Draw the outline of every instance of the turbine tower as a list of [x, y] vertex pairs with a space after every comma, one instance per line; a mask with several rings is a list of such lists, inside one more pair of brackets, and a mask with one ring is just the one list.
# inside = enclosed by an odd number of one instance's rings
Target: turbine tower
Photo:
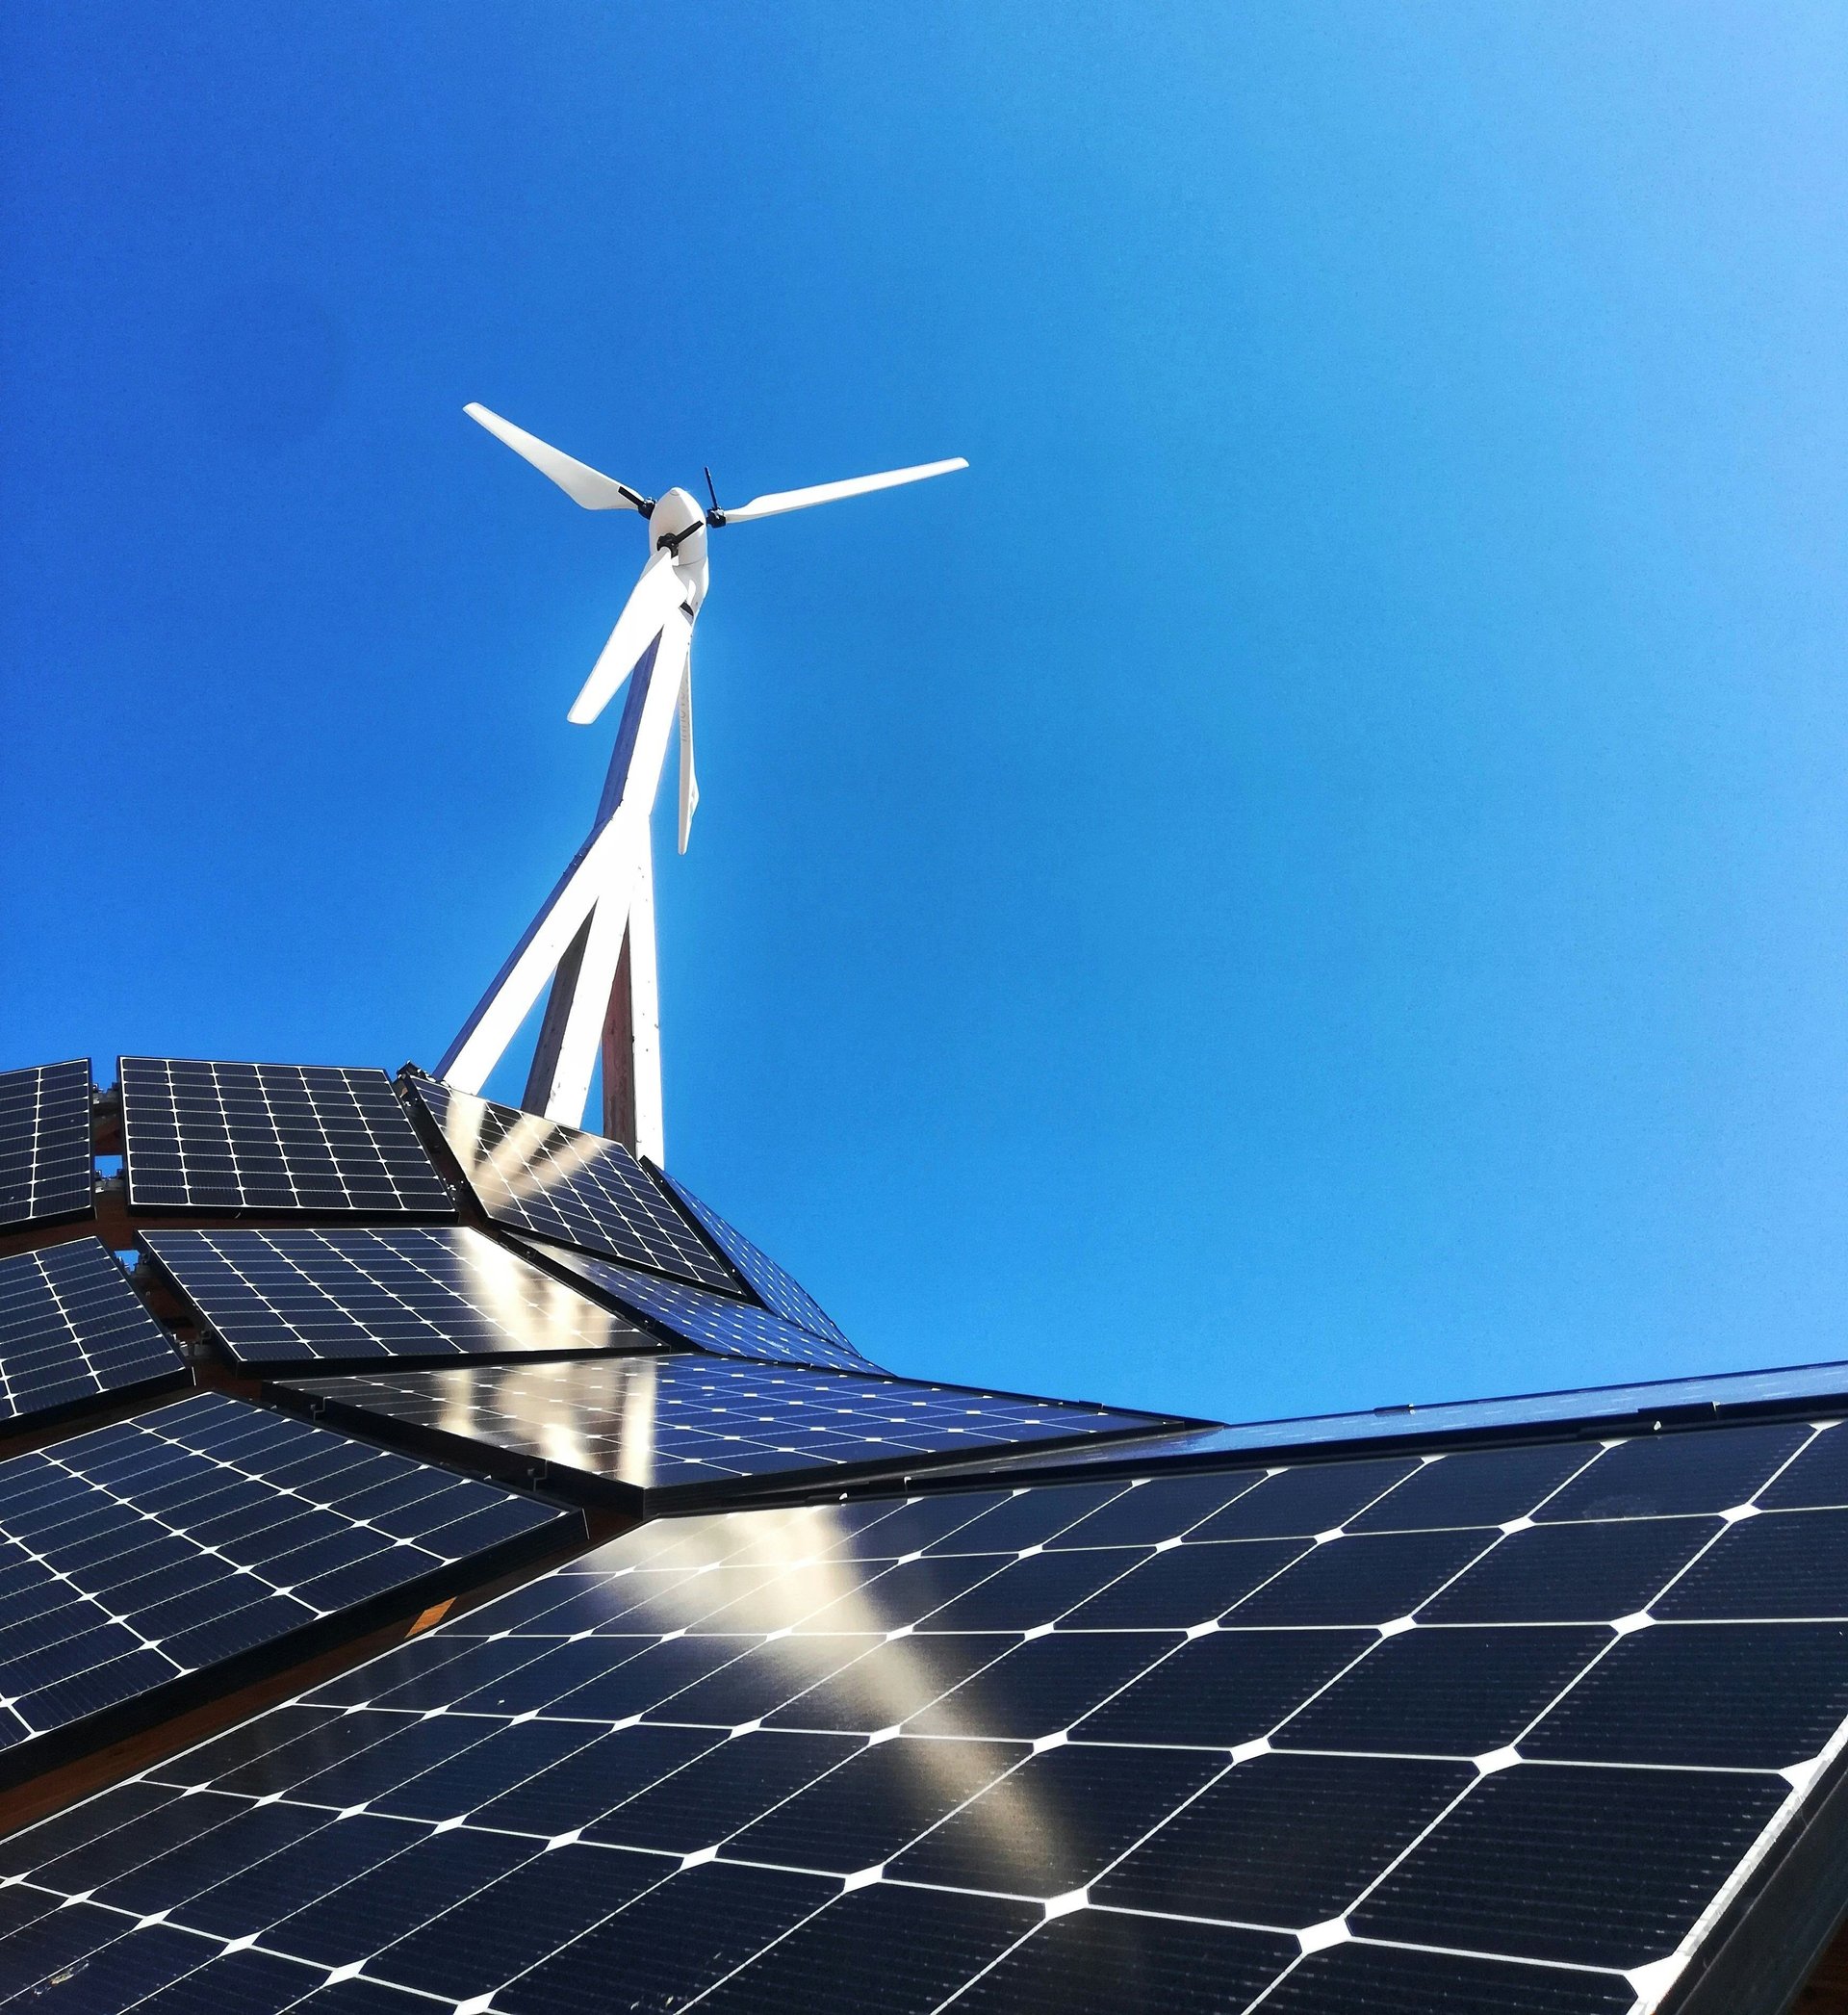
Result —
[[707, 530], [906, 484], [967, 467], [962, 457], [763, 496], [734, 508], [720, 508], [707, 471], [708, 508], [679, 486], [654, 499], [552, 447], [477, 403], [464, 410], [586, 509], [632, 511], [649, 527], [649, 557], [568, 717], [591, 725], [628, 681], [605, 784], [590, 832], [437, 1066], [436, 1075], [464, 1092], [478, 1093], [550, 980], [552, 986], [521, 1105], [549, 1119], [580, 1126], [596, 1064], [603, 1065], [603, 1132], [659, 1164], [664, 1159], [651, 818], [676, 717], [680, 729], [679, 851], [685, 853], [698, 793], [694, 756], [690, 648], [693, 629], [709, 583]]

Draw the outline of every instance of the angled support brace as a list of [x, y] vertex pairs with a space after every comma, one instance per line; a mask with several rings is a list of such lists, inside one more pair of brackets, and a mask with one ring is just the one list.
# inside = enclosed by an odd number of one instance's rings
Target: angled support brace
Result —
[[685, 674], [691, 625], [676, 610], [632, 673], [597, 821], [559, 881], [439, 1064], [436, 1074], [465, 1092], [478, 1092], [551, 978], [552, 990], [524, 1100], [526, 1109], [579, 1125], [600, 1046], [604, 1050], [606, 1086], [616, 996], [623, 994], [629, 1036], [626, 1067], [616, 1072], [630, 1125], [615, 1136], [658, 1159], [662, 1149], [650, 821]]

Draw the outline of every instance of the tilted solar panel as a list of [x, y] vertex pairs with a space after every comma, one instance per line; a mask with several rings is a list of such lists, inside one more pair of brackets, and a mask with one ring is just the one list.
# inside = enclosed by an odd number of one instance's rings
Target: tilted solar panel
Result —
[[91, 1402], [115, 1401], [189, 1382], [191, 1375], [172, 1341], [147, 1312], [116, 1261], [96, 1238], [79, 1238], [0, 1260], [0, 1423], [41, 1424]]
[[455, 1091], [439, 1080], [410, 1072], [403, 1081], [429, 1115], [480, 1205], [492, 1220], [515, 1229], [735, 1294], [740, 1285], [729, 1267], [620, 1143]]
[[454, 1218], [454, 1202], [384, 1072], [369, 1069], [125, 1057], [120, 1060], [127, 1197], [133, 1210], [276, 1215]]
[[22, 1992], [81, 1950], [103, 1980], [189, 1982], [187, 2005], [282, 2007], [281, 1989], [351, 1974], [374, 2010], [479, 2003], [502, 2015], [590, 2015], [613, 2007], [937, 2009], [1417, 2015], [1443, 2008], [1555, 2015], [1783, 2007], [1776, 1943], [1742, 1985], [1722, 1950], [1737, 1893], [1773, 1907], [1790, 1842], [1841, 1774], [1848, 1661], [1848, 1428], [1688, 1431], [1605, 1450], [1595, 1443], [980, 1491], [657, 1521], [6, 1843], [2, 1965]]
[[552, 1265], [568, 1271], [594, 1292], [646, 1317], [705, 1351], [759, 1360], [864, 1371], [877, 1371], [852, 1345], [806, 1330], [758, 1305], [559, 1247], [539, 1247], [539, 1256]]
[[561, 1493], [657, 1508], [867, 1474], [902, 1475], [969, 1450], [1145, 1432], [1152, 1417], [958, 1388], [685, 1356], [601, 1358], [347, 1378], [275, 1388], [283, 1403], [310, 1408], [369, 1434], [462, 1460], [500, 1450]]
[[343, 1626], [331, 1619], [367, 1619], [416, 1587], [436, 1592], [465, 1562], [474, 1580], [568, 1540], [578, 1516], [222, 1395], [208, 1392], [0, 1463], [0, 1781], [13, 1782], [72, 1750], [176, 1710], [205, 1687], [230, 1679], [265, 1652], [301, 1656]]
[[89, 1059], [0, 1072], [0, 1228], [86, 1218], [94, 1215], [94, 1166], [92, 1147], [92, 1086]]
[[653, 1335], [562, 1283], [471, 1227], [391, 1228], [174, 1229], [144, 1233], [143, 1244], [226, 1353], [243, 1365], [310, 1368], [387, 1360], [440, 1361], [459, 1356], [659, 1349]]
[[836, 1345], [854, 1356], [859, 1356], [845, 1334], [793, 1277], [667, 1172], [660, 1171], [660, 1178], [695, 1219], [764, 1305], [786, 1322]]

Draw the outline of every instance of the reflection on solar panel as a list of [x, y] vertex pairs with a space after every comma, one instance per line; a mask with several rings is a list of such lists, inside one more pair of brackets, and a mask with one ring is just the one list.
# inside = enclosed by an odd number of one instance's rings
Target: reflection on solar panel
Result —
[[94, 1238], [82, 1238], [0, 1260], [0, 1421], [44, 1422], [101, 1398], [116, 1400], [188, 1382], [191, 1376], [169, 1337], [149, 1315], [112, 1254]]
[[672, 1204], [629, 1151], [618, 1143], [458, 1092], [438, 1080], [412, 1073], [404, 1081], [432, 1118], [482, 1208], [497, 1224], [733, 1293], [738, 1285], [728, 1267]]
[[755, 1305], [588, 1255], [552, 1247], [541, 1249], [541, 1257], [583, 1280], [591, 1289], [657, 1323], [706, 1351], [761, 1360], [857, 1370], [877, 1370], [851, 1346], [808, 1331]]
[[1848, 1689], [1848, 1429], [1695, 1431], [1606, 1452], [1592, 1444], [893, 1499], [657, 1522], [35, 1829], [0, 1849], [18, 1982], [85, 1951], [101, 1977], [151, 1987], [190, 1976], [189, 2005], [275, 2006], [331, 1970], [509, 2015], [586, 2015], [612, 2006], [939, 2008], [1100, 2011], [1157, 2006], [1419, 2015], [1437, 2008], [1622, 2015], [1700, 1980], [1718, 2008], [1758, 2004], [1705, 1967], [1734, 1884], [1767, 1906], [1795, 1821], [1837, 1776]]
[[452, 1218], [454, 1203], [382, 1071], [127, 1057], [120, 1062], [128, 1201], [135, 1210], [160, 1210]]
[[199, 1688], [193, 1676], [250, 1657], [284, 1643], [300, 1656], [331, 1615], [371, 1616], [420, 1584], [436, 1590], [457, 1562], [486, 1573], [569, 1537], [574, 1515], [221, 1395], [203, 1394], [0, 1463], [0, 1780], [13, 1781], [59, 1754], [175, 1708]]
[[230, 1356], [247, 1365], [334, 1365], [391, 1359], [440, 1361], [467, 1356], [657, 1349], [654, 1337], [560, 1283], [474, 1228], [446, 1227], [386, 1229], [167, 1230], [143, 1234], [146, 1247]]
[[664, 1170], [660, 1176], [766, 1306], [785, 1321], [858, 1356], [846, 1336], [812, 1297], [782, 1267]]
[[633, 1505], [638, 1492], [654, 1508], [736, 1494], [747, 1482], [817, 1485], [815, 1473], [900, 1475], [974, 1447], [1055, 1441], [1146, 1430], [1150, 1416], [939, 1386], [671, 1355], [435, 1371], [316, 1382], [312, 1386], [278, 1389], [287, 1403], [326, 1408], [329, 1418], [466, 1460], [482, 1447], [511, 1452], [556, 1489]]
[[0, 1072], [0, 1227], [90, 1217], [94, 1210], [90, 1066], [87, 1059]]

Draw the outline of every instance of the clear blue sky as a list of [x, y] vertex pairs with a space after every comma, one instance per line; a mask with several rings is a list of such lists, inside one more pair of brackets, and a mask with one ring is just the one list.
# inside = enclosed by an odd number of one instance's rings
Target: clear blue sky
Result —
[[908, 493], [721, 533], [699, 644], [703, 804], [690, 856], [659, 872], [669, 1159], [897, 1369], [1242, 1417], [1848, 1356], [1848, 17], [1838, 6], [819, 6], [408, 5], [12, 8], [2, 29], [0, 1064], [122, 1051], [431, 1064], [581, 832], [608, 746], [563, 716], [642, 557], [636, 525], [580, 514], [460, 416], [475, 398], [632, 482], [662, 488], [710, 462], [730, 497], [960, 452], [973, 472]]

